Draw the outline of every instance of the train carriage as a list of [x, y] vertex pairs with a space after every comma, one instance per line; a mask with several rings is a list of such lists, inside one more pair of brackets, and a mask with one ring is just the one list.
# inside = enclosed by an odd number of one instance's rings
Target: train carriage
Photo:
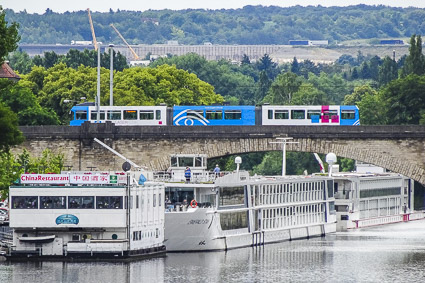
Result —
[[92, 103], [84, 103], [75, 106], [70, 110], [73, 117], [70, 123], [71, 126], [79, 126], [86, 121], [89, 121], [93, 123], [105, 123], [106, 121], [110, 121], [116, 125], [123, 126], [137, 126], [135, 125], [150, 126], [167, 125], [167, 106], [101, 106], [99, 113], [99, 121], [97, 117], [98, 114], [96, 106]]
[[180, 126], [208, 126], [231, 125], [255, 125], [255, 106], [173, 106], [173, 125]]
[[262, 125], [359, 125], [359, 111], [357, 106], [340, 106], [336, 105], [324, 106], [299, 106], [291, 105], [289, 106], [285, 105], [262, 105]]

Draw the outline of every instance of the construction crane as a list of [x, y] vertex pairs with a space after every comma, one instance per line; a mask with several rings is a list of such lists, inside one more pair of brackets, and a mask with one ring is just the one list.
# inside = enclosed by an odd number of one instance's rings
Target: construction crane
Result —
[[110, 25], [115, 31], [121, 39], [126, 45], [129, 48], [133, 55], [136, 60], [140, 60], [139, 56], [136, 53], [133, 49], [127, 42], [124, 38], [116, 28], [113, 24], [110, 24]]
[[91, 29], [93, 41], [93, 44], [96, 51], [97, 51], [98, 47], [96, 38], [94, 29], [92, 20], [90, 10], [91, 9], [87, 8], [88, 16]]

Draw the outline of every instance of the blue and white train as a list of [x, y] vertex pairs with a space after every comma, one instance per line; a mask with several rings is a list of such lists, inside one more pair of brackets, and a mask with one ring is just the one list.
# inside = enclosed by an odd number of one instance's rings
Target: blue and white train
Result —
[[94, 103], [84, 103], [75, 106], [70, 110], [73, 116], [70, 125], [73, 126], [79, 126], [86, 121], [94, 123], [102, 123], [109, 121], [120, 126], [164, 126], [168, 125], [181, 126], [222, 126], [231, 125], [235, 126], [254, 125], [354, 125], [359, 125], [359, 110], [357, 106], [340, 106], [336, 105], [322, 106], [267, 105], [257, 106], [230, 106], [226, 105], [214, 106], [180, 106], [168, 107], [164, 105], [156, 106], [101, 106], [99, 113]]

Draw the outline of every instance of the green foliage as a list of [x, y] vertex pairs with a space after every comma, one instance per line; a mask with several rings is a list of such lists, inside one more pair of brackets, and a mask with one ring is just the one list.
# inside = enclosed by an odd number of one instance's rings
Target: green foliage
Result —
[[40, 157], [31, 157], [27, 150], [25, 150], [20, 154], [15, 156], [8, 151], [0, 152], [0, 195], [7, 198], [9, 186], [11, 185], [19, 179], [20, 175], [26, 172], [31, 173], [60, 173], [63, 167], [64, 161], [64, 156], [62, 153], [54, 154], [49, 149], [45, 149]]
[[[214, 88], [215, 92], [227, 97], [233, 97], [237, 99], [239, 104], [254, 104], [255, 88], [255, 82], [253, 78], [244, 74], [242, 68], [237, 66], [231, 65], [227, 60], [213, 61], [208, 61], [199, 55], [193, 53], [190, 54], [168, 58], [161, 58], [153, 63], [150, 67], [154, 67], [166, 64], [167, 65], [175, 65], [178, 69], [182, 69], [194, 74], [201, 80], [211, 84]], [[245, 64], [245, 72], [250, 65]]]
[[7, 58], [9, 62], [9, 64], [13, 69], [16, 73], [16, 71], [22, 74], [26, 74], [30, 72], [32, 67], [34, 64], [30, 57], [29, 56], [26, 52], [19, 51], [15, 51], [15, 52], [9, 54]]
[[402, 70], [402, 78], [410, 74], [422, 75], [425, 74], [425, 56], [422, 52], [422, 40], [420, 35], [416, 36], [415, 34], [411, 36], [409, 50], [409, 54], [406, 58], [406, 60]]
[[279, 105], [292, 104], [292, 98], [294, 94], [298, 91], [302, 83], [302, 79], [295, 74], [291, 72], [281, 73], [272, 84], [268, 94], [264, 99], [264, 102], [267, 102], [273, 105]]
[[388, 120], [388, 123], [397, 125], [404, 124], [419, 124], [423, 118], [423, 114], [425, 110], [425, 76], [419, 76], [415, 74], [411, 74], [406, 77], [398, 79], [391, 82], [381, 91], [382, 98], [384, 102], [384, 108], [386, 111], [386, 116]]
[[0, 101], [1, 101], [10, 108], [13, 112], [17, 114], [19, 122], [19, 125], [55, 125], [59, 124], [59, 120], [55, 112], [41, 107], [31, 89], [25, 85], [25, 81], [20, 80], [17, 84], [6, 80], [2, 80], [0, 83], [0, 90], [2, 94], [0, 97]]
[[15, 22], [8, 26], [8, 22], [6, 19], [6, 14], [0, 5], [0, 66], [4, 62], [4, 58], [9, 54], [7, 53], [14, 51], [18, 47], [17, 43], [19, 42], [20, 38], [18, 34], [18, 30], [19, 24]]
[[5, 106], [4, 104], [0, 102], [0, 151], [8, 150], [10, 146], [16, 145], [20, 143], [24, 140], [22, 133], [18, 128], [18, 119], [16, 114], [11, 111], [9, 107]]
[[[167, 9], [162, 10], [132, 11], [93, 12], [92, 17], [98, 41], [121, 44], [121, 40], [109, 25], [113, 23], [130, 44], [143, 44], [165, 43], [169, 40], [177, 40], [183, 44], [202, 44], [207, 41], [216, 44], [288, 44], [288, 40], [299, 39], [308, 39], [315, 40], [326, 39], [333, 43], [356, 39], [389, 38], [405, 37], [414, 34], [425, 34], [425, 27], [423, 23], [425, 10], [417, 8], [408, 8], [402, 9], [397, 7], [360, 5], [344, 7], [334, 7], [312, 6], [305, 7], [297, 6], [283, 8], [275, 6], [253, 6], [249, 5], [240, 9], [216, 10], [192, 9], [174, 11]], [[56, 13], [50, 10], [43, 14], [29, 14], [25, 11], [16, 13], [11, 10], [7, 10], [7, 20], [19, 23], [21, 27], [22, 43], [56, 43], [69, 44], [71, 40], [92, 40], [91, 33], [86, 11], [68, 12], [62, 14]]]

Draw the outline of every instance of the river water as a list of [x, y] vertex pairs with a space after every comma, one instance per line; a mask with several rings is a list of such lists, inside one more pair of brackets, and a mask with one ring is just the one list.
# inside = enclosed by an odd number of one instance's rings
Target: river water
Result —
[[191, 282], [386, 282], [425, 282], [425, 220], [408, 222], [333, 234], [322, 238], [279, 243], [258, 248], [246, 248], [222, 252], [192, 253], [172, 253], [160, 258], [154, 258], [126, 263], [107, 263], [97, 262], [75, 263], [50, 262], [34, 263], [18, 263], [0, 262], [0, 282], [30, 282], [34, 283], [59, 282]]

